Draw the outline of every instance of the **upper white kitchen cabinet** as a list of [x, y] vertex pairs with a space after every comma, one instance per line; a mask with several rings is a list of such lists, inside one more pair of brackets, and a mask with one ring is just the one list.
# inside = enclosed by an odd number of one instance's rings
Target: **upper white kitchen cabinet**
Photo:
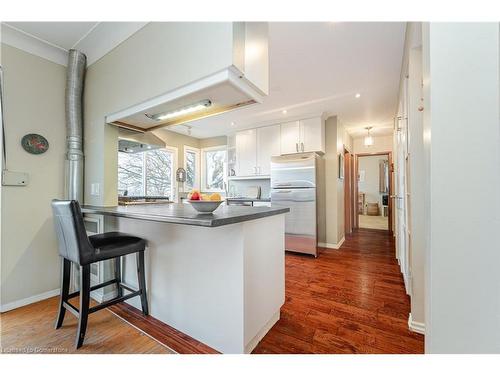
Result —
[[280, 139], [280, 125], [274, 125], [270, 126], [262, 127], [257, 129], [257, 170], [259, 175], [270, 175], [271, 169], [270, 171], [271, 156], [278, 156], [281, 154]]
[[265, 176], [270, 175], [270, 162], [272, 156], [280, 155], [280, 125], [275, 125], [240, 131], [236, 133], [236, 176]]
[[236, 176], [248, 176], [257, 174], [257, 129], [238, 131], [236, 134]]
[[299, 121], [294, 121], [290, 122], [281, 124], [281, 154], [290, 154], [299, 152], [300, 133], [300, 125]]
[[300, 121], [301, 142], [300, 147], [300, 152], [325, 152], [325, 127], [323, 119], [318, 117], [306, 119]]
[[305, 152], [325, 152], [325, 128], [323, 118], [319, 117], [310, 118], [281, 124], [281, 155]]

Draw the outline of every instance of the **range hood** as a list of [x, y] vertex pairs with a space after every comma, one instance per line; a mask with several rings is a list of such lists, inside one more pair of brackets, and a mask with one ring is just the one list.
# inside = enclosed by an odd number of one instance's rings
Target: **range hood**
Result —
[[166, 144], [161, 139], [150, 132], [140, 132], [132, 131], [125, 129], [120, 129], [118, 137], [118, 152], [137, 153], [155, 149], [165, 148]]
[[[220, 68], [207, 75], [178, 87], [166, 88], [164, 93], [132, 106], [106, 116], [106, 123], [120, 127], [141, 132], [148, 132], [161, 128], [185, 123], [224, 113], [230, 111], [261, 103], [269, 93], [269, 61], [268, 22], [232, 22], [228, 27], [224, 27], [223, 37], [218, 41], [207, 41], [207, 43], [221, 43], [226, 46], [228, 53], [218, 57], [220, 61]], [[178, 60], [171, 63], [192, 65], [192, 61], [186, 61]]]
[[204, 118], [262, 102], [265, 95], [249, 81], [245, 77], [238, 69], [233, 66], [214, 74], [124, 110], [110, 115], [106, 117], [106, 123], [141, 132], [155, 130], [163, 127], [176, 125]]

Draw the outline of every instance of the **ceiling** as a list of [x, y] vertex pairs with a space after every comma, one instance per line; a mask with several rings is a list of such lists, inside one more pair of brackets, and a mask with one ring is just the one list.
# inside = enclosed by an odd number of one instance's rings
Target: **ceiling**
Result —
[[68, 50], [75, 47], [77, 43], [87, 35], [94, 28], [98, 25], [98, 22], [8, 22], [6, 24], [50, 43], [63, 49]]
[[147, 22], [2, 22], [2, 42], [8, 44], [62, 65], [67, 65], [67, 51], [72, 48], [80, 50], [87, 55], [87, 64], [90, 65], [106, 54], [145, 25]]
[[[238, 130], [297, 119], [303, 116], [325, 113], [337, 116], [354, 138], [366, 135], [365, 126], [372, 126], [373, 136], [392, 134], [392, 121], [396, 108], [405, 34], [405, 23], [383, 22], [374, 23], [364, 22], [271, 22], [269, 26], [270, 94], [262, 103], [187, 124], [191, 129], [183, 125], [168, 128], [174, 131], [202, 138], [229, 134]], [[35, 54], [47, 53], [44, 57], [65, 65], [67, 58], [67, 50], [77, 48], [86, 53], [89, 65], [97, 60], [146, 24], [137, 22], [9, 22], [2, 25], [2, 41]], [[33, 45], [33, 41], [51, 47], [53, 52]], [[354, 97], [359, 92], [360, 98]]]
[[[271, 22], [269, 26], [270, 82], [270, 93], [263, 103], [213, 117], [189, 123], [192, 136], [202, 138], [227, 134], [242, 129], [294, 119], [304, 115], [326, 113], [337, 116], [354, 138], [366, 135], [365, 126], [373, 126], [372, 132], [374, 136], [392, 134], [392, 119], [396, 110], [406, 24], [389, 22], [369, 23], [365, 22], [353, 23], [325, 22], [321, 23], [289, 22], [283, 23]], [[168, 129], [186, 134], [188, 130], [187, 126], [180, 125]], [[362, 94], [359, 98], [355, 98], [356, 93]]]

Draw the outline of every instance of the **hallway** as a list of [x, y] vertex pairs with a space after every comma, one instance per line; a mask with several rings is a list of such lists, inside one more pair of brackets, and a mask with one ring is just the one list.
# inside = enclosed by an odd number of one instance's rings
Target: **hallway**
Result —
[[253, 353], [424, 353], [424, 336], [408, 331], [409, 299], [405, 292], [398, 264], [394, 256], [394, 240], [389, 234], [379, 231], [361, 229], [347, 236], [340, 250], [321, 249], [318, 259], [296, 254], [286, 253], [286, 301], [281, 310], [281, 319], [262, 340]]

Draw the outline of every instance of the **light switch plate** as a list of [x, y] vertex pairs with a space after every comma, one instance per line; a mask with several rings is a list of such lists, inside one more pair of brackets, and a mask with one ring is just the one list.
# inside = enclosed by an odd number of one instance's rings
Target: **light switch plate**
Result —
[[98, 183], [92, 183], [91, 186], [91, 195], [94, 196], [99, 196], [100, 194], [100, 184]]
[[29, 173], [11, 171], [7, 170], [3, 170], [2, 173], [2, 185], [5, 186], [27, 186], [29, 181]]

